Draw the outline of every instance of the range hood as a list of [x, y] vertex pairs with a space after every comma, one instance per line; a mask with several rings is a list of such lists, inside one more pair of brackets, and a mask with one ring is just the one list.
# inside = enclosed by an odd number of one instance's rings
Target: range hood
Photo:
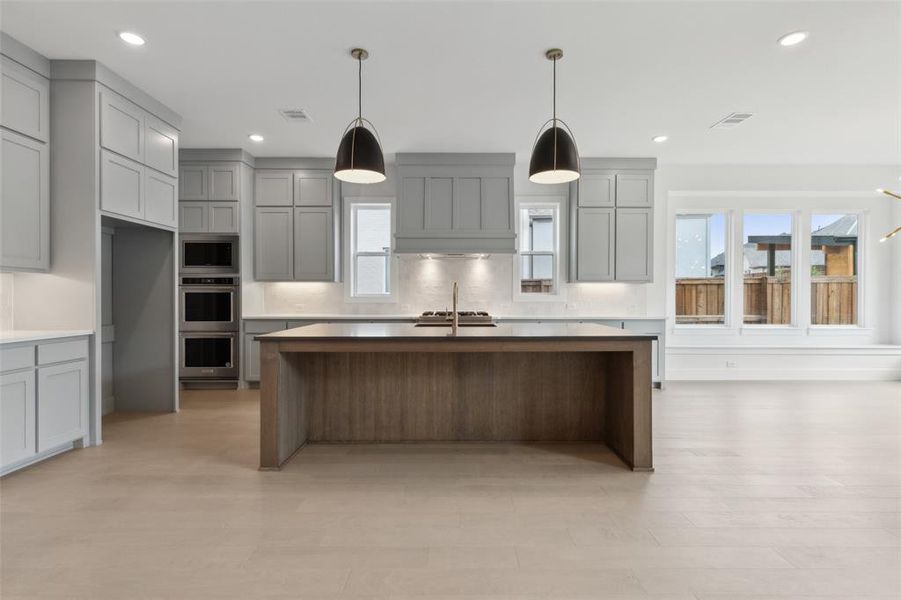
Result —
[[514, 153], [401, 153], [396, 155], [398, 182], [395, 234], [395, 252], [446, 257], [470, 258], [490, 254], [511, 254], [515, 252], [515, 241], [513, 181]]

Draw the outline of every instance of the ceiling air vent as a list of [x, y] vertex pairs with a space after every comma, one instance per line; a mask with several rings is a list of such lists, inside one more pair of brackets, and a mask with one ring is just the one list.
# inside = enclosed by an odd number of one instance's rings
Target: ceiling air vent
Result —
[[289, 109], [279, 109], [279, 112], [286, 121], [294, 123], [302, 123], [311, 122], [312, 120], [308, 113], [304, 109], [296, 108], [291, 108]]
[[711, 126], [711, 129], [730, 129], [736, 127], [753, 116], [753, 113], [743, 112], [735, 112], [728, 115]]

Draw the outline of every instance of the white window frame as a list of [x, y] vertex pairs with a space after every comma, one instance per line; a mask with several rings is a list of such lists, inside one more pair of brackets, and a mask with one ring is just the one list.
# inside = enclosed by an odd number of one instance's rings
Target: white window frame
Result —
[[[801, 271], [798, 267], [801, 258], [800, 251], [801, 232], [800, 228], [804, 211], [799, 210], [767, 208], [750, 208], [738, 211], [737, 234], [735, 241], [736, 262], [733, 268], [736, 272], [733, 282], [735, 286], [734, 294], [737, 300], [737, 322], [742, 335], [761, 333], [776, 334], [780, 333], [795, 334], [799, 332], [799, 300]], [[791, 261], [790, 294], [791, 298], [790, 315], [790, 322], [786, 324], [771, 324], [767, 323], [753, 324], [744, 323], [745, 312], [744, 299], [744, 282], [743, 261], [744, 227], [745, 217], [751, 215], [788, 215], [791, 220]], [[806, 237], [809, 246], [809, 230]]]
[[[870, 298], [868, 269], [874, 248], [870, 208], [851, 204], [856, 198], [870, 200], [873, 195], [860, 192], [806, 191], [773, 192], [769, 191], [701, 191], [670, 191], [667, 196], [667, 235], [671, 249], [675, 249], [675, 220], [678, 215], [722, 213], [727, 217], [726, 244], [727, 248], [726, 279], [727, 306], [724, 325], [675, 324], [675, 251], [667, 257], [666, 315], [670, 321], [669, 330], [683, 344], [696, 343], [708, 335], [718, 338], [732, 337], [737, 344], [741, 338], [760, 336], [753, 343], [761, 343], [768, 335], [787, 340], [794, 338], [803, 345], [801, 339], [810, 337], [871, 336], [873, 312]], [[743, 286], [743, 227], [745, 213], [792, 213], [793, 223], [792, 325], [744, 325]], [[857, 294], [857, 323], [853, 325], [812, 325], [810, 312], [811, 290], [810, 259], [811, 217], [818, 214], [856, 215], [858, 219]], [[736, 207], [737, 202], [757, 205]]]
[[[704, 215], [722, 214], [724, 219], [724, 322], [720, 324], [694, 324], [676, 323], [673, 319], [673, 328], [682, 331], [712, 332], [732, 330], [734, 316], [732, 311], [734, 292], [734, 286], [732, 282], [732, 274], [735, 262], [733, 255], [735, 251], [734, 244], [735, 210], [723, 208], [690, 208], [676, 210], [671, 225], [672, 233], [671, 237], [674, 263], [670, 285], [673, 295], [675, 294], [675, 269], [676, 247], [675, 222], [680, 216], [697, 217]], [[739, 256], [741, 256], [741, 247], [739, 243]]]
[[[344, 284], [345, 300], [349, 302], [370, 303], [397, 303], [397, 270], [394, 264], [394, 256], [395, 213], [396, 201], [394, 197], [344, 197], [343, 202], [344, 258], [343, 262], [345, 278]], [[355, 268], [357, 256], [382, 256], [384, 253], [355, 252], [356, 241], [355, 236], [356, 214], [357, 208], [370, 208], [377, 207], [389, 209], [389, 221], [391, 225], [390, 240], [390, 247], [387, 254], [388, 286], [389, 294], [356, 294]]]
[[[516, 237], [516, 250], [513, 268], [513, 300], [519, 302], [558, 302], [565, 301], [566, 290], [563, 284], [563, 275], [565, 271], [565, 263], [562, 250], [566, 247], [564, 237], [565, 228], [563, 222], [566, 212], [566, 196], [523, 196], [515, 198], [514, 218]], [[553, 293], [523, 293], [521, 288], [522, 272], [522, 257], [529, 254], [523, 254], [520, 245], [522, 238], [521, 231], [521, 210], [531, 208], [550, 209], [554, 211], [554, 259]]]

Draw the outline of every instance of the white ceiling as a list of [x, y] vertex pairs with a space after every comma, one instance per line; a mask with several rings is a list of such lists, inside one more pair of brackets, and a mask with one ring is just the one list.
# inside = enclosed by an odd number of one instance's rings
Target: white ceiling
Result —
[[[584, 156], [658, 156], [661, 163], [730, 164], [744, 163], [899, 164], [901, 159], [901, 2], [634, 2], [630, 3], [442, 2], [19, 2], [3, 0], [0, 24], [6, 32], [51, 58], [98, 59], [184, 116], [182, 147], [243, 147], [258, 156], [326, 156], [334, 154], [341, 133], [356, 111], [356, 64], [346, 54], [356, 44], [370, 49], [372, 57], [364, 65], [364, 114], [377, 125], [386, 153], [409, 151], [515, 151], [525, 162], [538, 127], [550, 116], [551, 65], [542, 56], [547, 47], [561, 46], [566, 54], [558, 67], [558, 114], [572, 126]], [[732, 111], [753, 111], [754, 117], [734, 130], [710, 131], [709, 126]], [[301, 125], [285, 123], [276, 110], [289, 107], [307, 108], [315, 122]], [[775, 43], [781, 34], [802, 29], [812, 34], [802, 46], [784, 49]], [[136, 31], [148, 39], [144, 48], [126, 47], [114, 34], [122, 30]], [[262, 145], [247, 141], [250, 132], [266, 135]], [[671, 139], [662, 146], [649, 141], [659, 133]]]

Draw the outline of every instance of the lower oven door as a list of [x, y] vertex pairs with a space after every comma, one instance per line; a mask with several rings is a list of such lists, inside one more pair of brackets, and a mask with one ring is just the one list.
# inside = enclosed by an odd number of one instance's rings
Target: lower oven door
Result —
[[237, 333], [182, 333], [180, 337], [180, 378], [187, 379], [237, 379], [239, 371], [238, 366], [238, 358]]

